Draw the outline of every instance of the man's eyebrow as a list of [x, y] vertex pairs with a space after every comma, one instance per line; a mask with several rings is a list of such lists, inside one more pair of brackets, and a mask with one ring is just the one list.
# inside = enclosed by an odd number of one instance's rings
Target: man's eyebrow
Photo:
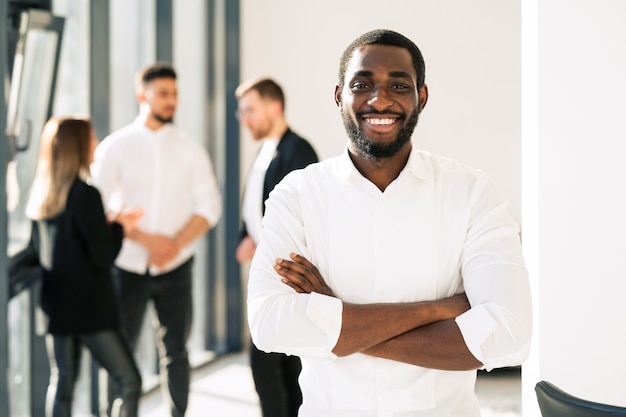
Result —
[[395, 78], [407, 78], [412, 79], [412, 77], [410, 73], [403, 71], [393, 71], [389, 73], [389, 76]]
[[[411, 74], [405, 71], [391, 71], [388, 75], [392, 78], [403, 78], [412, 79], [412, 78]], [[354, 77], [368, 77], [373, 76], [373, 72], [368, 70], [359, 70], [354, 73]]]

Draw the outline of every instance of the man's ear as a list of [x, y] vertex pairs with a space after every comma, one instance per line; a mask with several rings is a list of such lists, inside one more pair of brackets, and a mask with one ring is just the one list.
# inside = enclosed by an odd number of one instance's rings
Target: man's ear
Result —
[[425, 83], [420, 89], [418, 93], [419, 101], [419, 108], [420, 114], [422, 110], [423, 110], [427, 103], [429, 94], [428, 93], [428, 87]]
[[269, 101], [270, 108], [272, 109], [272, 114], [274, 117], [278, 117], [283, 115], [284, 113], [282, 106], [279, 101]]
[[338, 85], [335, 86], [334, 96], [335, 102], [338, 107], [342, 106], [341, 105], [341, 87]]

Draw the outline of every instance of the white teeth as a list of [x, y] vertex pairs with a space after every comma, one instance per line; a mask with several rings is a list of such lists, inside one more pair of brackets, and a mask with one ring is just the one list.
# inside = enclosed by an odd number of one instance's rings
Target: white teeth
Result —
[[366, 120], [371, 124], [376, 125], [390, 125], [394, 123], [395, 119], [387, 119], [373, 118], [371, 118], [369, 119]]

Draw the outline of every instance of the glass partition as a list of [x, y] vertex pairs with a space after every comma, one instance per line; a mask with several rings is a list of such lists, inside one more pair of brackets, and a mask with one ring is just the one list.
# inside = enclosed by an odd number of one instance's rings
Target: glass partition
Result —
[[[224, 196], [224, 216], [206, 238], [199, 241], [194, 275], [194, 325], [189, 344], [190, 358], [193, 366], [200, 366], [225, 353], [240, 350], [242, 346], [243, 304], [239, 266], [234, 256], [239, 228], [239, 126], [234, 116], [236, 100], [232, 92], [238, 83], [238, 23], [239, 15], [238, 2], [227, 0], [177, 2], [165, 0], [140, 0], [136, 2], [121, 0], [53, 0], [53, 10], [65, 18], [60, 19], [44, 12], [34, 10], [23, 14], [7, 110], [7, 132], [11, 145], [8, 174], [8, 253], [13, 254], [25, 244], [30, 234], [30, 223], [24, 214], [26, 202], [35, 171], [41, 131], [54, 103], [54, 114], [90, 113], [102, 137], [132, 120], [136, 113], [136, 102], [132, 90], [132, 79], [136, 69], [165, 54], [163, 49], [172, 49], [172, 58], [180, 74], [180, 109], [176, 122], [209, 149]], [[11, 390], [11, 417], [44, 416], [43, 405], [49, 370], [43, 339], [35, 331], [37, 317], [34, 291], [23, 291], [9, 303], [8, 324], [10, 364], [6, 374]], [[90, 355], [84, 350], [81, 372], [75, 392], [74, 412], [78, 415], [105, 415], [100, 411], [106, 403], [106, 374], [91, 362]], [[136, 355], [147, 390], [158, 387], [158, 367], [154, 336], [148, 319]], [[157, 39], [157, 8], [172, 9], [172, 31], [176, 36], [173, 43]], [[186, 47], [191, 39], [197, 47], [191, 51]], [[62, 37], [63, 51], [58, 66]]]
[[[10, 256], [25, 246], [30, 234], [30, 223], [25, 214], [25, 205], [35, 172], [39, 148], [39, 137], [46, 121], [50, 115], [61, 38], [64, 20], [44, 11], [31, 10], [22, 13], [20, 21], [19, 38], [16, 49], [10, 87], [6, 126], [10, 152], [7, 173], [7, 226], [8, 230], [7, 252]], [[11, 401], [10, 408], [11, 416], [43, 415], [43, 402], [32, 391], [37, 391], [41, 372], [47, 375], [48, 367], [44, 351], [42, 338], [36, 336], [36, 324], [41, 317], [36, 308], [34, 289], [22, 292], [10, 301], [8, 307], [9, 359], [8, 379]]]

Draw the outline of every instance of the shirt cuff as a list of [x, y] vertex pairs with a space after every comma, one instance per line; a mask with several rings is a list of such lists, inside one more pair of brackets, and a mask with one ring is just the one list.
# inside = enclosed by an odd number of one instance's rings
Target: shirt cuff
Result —
[[466, 344], [473, 356], [481, 362], [486, 365], [484, 355], [481, 348], [483, 344], [493, 333], [496, 329], [498, 324], [483, 305], [479, 305], [470, 309], [456, 318], [455, 321], [459, 328]]
[[343, 303], [337, 298], [324, 295], [312, 291], [306, 310], [306, 316], [326, 334], [327, 349], [331, 353], [338, 340], [342, 324], [342, 317]]

